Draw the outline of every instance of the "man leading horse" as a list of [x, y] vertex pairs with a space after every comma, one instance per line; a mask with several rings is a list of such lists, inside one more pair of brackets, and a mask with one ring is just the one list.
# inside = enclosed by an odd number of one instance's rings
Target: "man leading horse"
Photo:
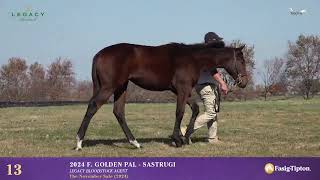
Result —
[[[228, 86], [224, 81], [220, 74], [215, 67], [206, 67], [201, 69], [200, 76], [195, 87], [197, 93], [200, 97], [204, 106], [204, 112], [196, 118], [194, 126], [194, 131], [206, 125], [207, 125], [208, 129], [208, 142], [213, 144], [222, 142], [218, 138], [217, 132], [218, 130], [218, 119], [217, 114], [219, 111], [220, 99], [220, 95], [219, 88], [224, 94], [228, 94]], [[219, 37], [216, 33], [212, 32], [207, 32], [204, 37], [204, 41], [206, 44], [214, 42], [222, 42], [223, 38]], [[181, 127], [182, 136], [186, 134], [186, 127]]]

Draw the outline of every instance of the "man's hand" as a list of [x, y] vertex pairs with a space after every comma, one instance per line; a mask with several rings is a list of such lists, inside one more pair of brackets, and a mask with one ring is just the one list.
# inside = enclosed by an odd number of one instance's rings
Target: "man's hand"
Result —
[[222, 91], [226, 96], [229, 90], [227, 85], [225, 84], [227, 83], [223, 83], [219, 85], [221, 86], [220, 87]]
[[222, 91], [226, 96], [229, 90], [227, 85], [222, 78], [220, 74], [221, 73], [217, 73], [213, 75], [213, 77], [219, 84]]

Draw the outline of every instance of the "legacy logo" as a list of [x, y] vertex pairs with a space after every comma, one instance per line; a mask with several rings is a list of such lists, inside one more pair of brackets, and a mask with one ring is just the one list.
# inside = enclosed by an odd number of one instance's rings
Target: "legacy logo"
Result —
[[40, 17], [41, 17], [45, 16], [45, 12], [43, 11], [38, 10], [34, 10], [30, 7], [29, 7], [24, 10], [18, 11], [14, 11], [10, 12], [10, 15], [14, 18], [15, 18], [20, 21], [35, 21]]
[[311, 168], [308, 166], [298, 166], [294, 165], [288, 166], [280, 166], [274, 165], [271, 163], [267, 163], [264, 168], [265, 172], [268, 174], [273, 174], [275, 172], [284, 172], [288, 173], [293, 172], [299, 173], [297, 172], [311, 172]]

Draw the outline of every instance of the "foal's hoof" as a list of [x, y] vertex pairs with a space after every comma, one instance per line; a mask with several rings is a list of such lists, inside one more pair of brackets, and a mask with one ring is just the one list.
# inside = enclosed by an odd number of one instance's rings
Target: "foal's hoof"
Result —
[[82, 148], [78, 147], [76, 147], [75, 150], [78, 151], [82, 151]]
[[138, 142], [137, 140], [130, 140], [129, 143], [138, 149], [140, 149], [142, 147]]
[[75, 150], [77, 151], [81, 151], [82, 149], [82, 143], [83, 139], [80, 139], [78, 134], [76, 137], [77, 142]]
[[183, 143], [188, 145], [192, 144], [191, 138], [189, 137], [184, 137], [186, 136], [182, 137], [183, 141]]
[[179, 148], [177, 147], [182, 147], [183, 144], [182, 141], [175, 141], [176, 147]]
[[182, 147], [183, 143], [183, 141], [180, 136], [178, 137], [171, 136], [171, 139], [174, 141], [172, 142], [174, 146], [178, 147]]
[[174, 140], [171, 144], [171, 146], [173, 146], [177, 148], [182, 147], [182, 144], [178, 145], [180, 144], [177, 144]]
[[185, 144], [190, 145], [192, 144], [191, 138], [186, 138]]

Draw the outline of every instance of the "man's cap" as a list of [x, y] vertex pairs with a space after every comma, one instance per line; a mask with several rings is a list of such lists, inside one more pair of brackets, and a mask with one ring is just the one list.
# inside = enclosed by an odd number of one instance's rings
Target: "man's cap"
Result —
[[213, 32], [209, 32], [205, 34], [204, 39], [205, 43], [206, 43], [214, 41], [220, 41], [224, 39], [220, 37], [215, 33]]

